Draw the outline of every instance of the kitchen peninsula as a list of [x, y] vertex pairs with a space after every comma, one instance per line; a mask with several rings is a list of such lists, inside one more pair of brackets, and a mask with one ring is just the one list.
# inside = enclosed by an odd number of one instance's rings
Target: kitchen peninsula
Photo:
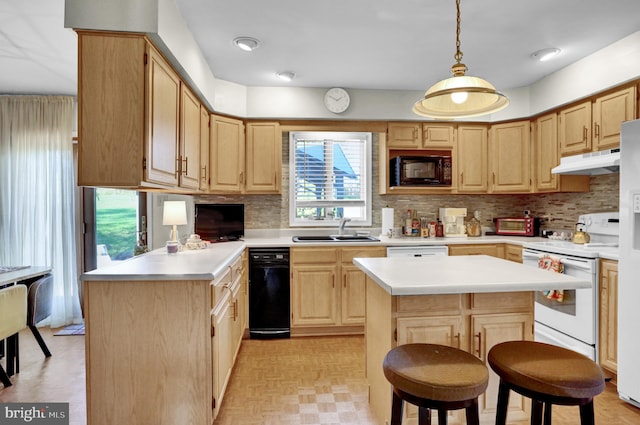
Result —
[[[406, 343], [427, 342], [453, 346], [472, 353], [484, 361], [491, 347], [506, 340], [533, 340], [533, 292], [540, 290], [589, 288], [591, 282], [488, 256], [462, 256], [413, 258], [356, 258], [353, 263], [366, 274], [366, 372], [369, 385], [369, 403], [380, 424], [389, 423], [391, 408], [391, 387], [384, 377], [381, 365], [384, 357], [391, 348]], [[498, 377], [490, 372], [489, 388], [479, 401], [481, 423], [494, 423], [497, 401]], [[509, 406], [509, 420], [527, 421], [529, 408], [523, 398], [512, 394]], [[405, 423], [417, 424], [417, 410], [410, 405], [405, 411]], [[459, 423], [461, 411], [449, 412], [451, 423]]]
[[87, 425], [127, 424], [132, 425], [156, 424], [161, 425], [188, 424], [210, 425], [221, 404], [246, 323], [246, 305], [245, 246], [244, 242], [229, 242], [200, 250], [187, 250], [172, 255], [161, 249], [83, 275], [86, 336], [87, 410]]

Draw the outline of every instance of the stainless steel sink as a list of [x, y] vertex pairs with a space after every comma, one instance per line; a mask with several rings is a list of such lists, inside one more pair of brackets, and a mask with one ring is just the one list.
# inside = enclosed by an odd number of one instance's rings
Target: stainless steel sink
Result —
[[303, 236], [295, 236], [292, 238], [293, 242], [379, 242], [379, 239], [371, 236], [351, 235], [307, 235]]

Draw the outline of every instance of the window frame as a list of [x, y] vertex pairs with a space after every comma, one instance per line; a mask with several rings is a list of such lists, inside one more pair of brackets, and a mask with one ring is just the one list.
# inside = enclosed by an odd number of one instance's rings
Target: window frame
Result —
[[[365, 186], [363, 191], [364, 199], [364, 219], [353, 219], [349, 222], [349, 226], [372, 226], [372, 171], [373, 159], [372, 155], [373, 133], [358, 131], [290, 131], [289, 136], [289, 170], [290, 174], [289, 183], [289, 226], [294, 227], [334, 227], [340, 222], [340, 216], [329, 219], [312, 220], [296, 218], [296, 210], [298, 206], [296, 198], [296, 183], [297, 179], [296, 168], [296, 140], [304, 138], [309, 139], [326, 139], [337, 141], [347, 138], [357, 138], [364, 139], [364, 157], [360, 183]], [[317, 206], [331, 206], [335, 205], [334, 201], [318, 200]], [[349, 207], [348, 202], [342, 202], [340, 206]]]

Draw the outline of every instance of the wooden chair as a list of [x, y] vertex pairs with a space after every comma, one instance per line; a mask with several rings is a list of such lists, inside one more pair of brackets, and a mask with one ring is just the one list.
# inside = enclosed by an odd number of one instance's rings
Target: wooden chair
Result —
[[479, 425], [478, 398], [486, 389], [488, 384], [488, 369], [478, 358], [464, 351], [452, 347], [430, 344], [405, 344], [390, 350], [383, 362], [384, 375], [393, 387], [393, 393], [391, 425], [401, 425], [402, 420], [403, 402], [406, 401], [419, 407], [419, 425], [431, 425], [431, 409], [438, 410], [438, 421], [440, 425], [447, 425], [447, 410], [465, 409], [467, 425]]
[[7, 341], [6, 348], [6, 365], [7, 371], [0, 366], [0, 380], [6, 388], [12, 385], [9, 377], [19, 370], [19, 360], [17, 356], [18, 350], [18, 333], [27, 326], [27, 289], [25, 285], [20, 284], [0, 289], [0, 339]]
[[605, 380], [601, 369], [595, 362], [583, 355], [568, 349], [544, 343], [529, 341], [511, 341], [496, 345], [489, 351], [488, 360], [490, 366], [500, 378], [496, 421], [496, 425], [504, 425], [506, 421], [509, 393], [510, 389], [532, 399], [531, 424], [538, 425], [542, 424], [544, 407], [544, 425], [551, 425], [551, 415], [552, 405], [579, 405], [581, 425], [594, 425], [594, 413], [593, 398], [604, 390]]

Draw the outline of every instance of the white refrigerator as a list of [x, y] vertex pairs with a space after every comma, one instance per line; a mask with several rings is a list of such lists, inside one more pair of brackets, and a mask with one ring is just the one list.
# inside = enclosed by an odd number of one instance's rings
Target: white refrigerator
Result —
[[618, 392], [621, 399], [640, 407], [640, 120], [623, 123], [621, 135], [620, 190], [620, 231], [619, 248], [620, 252], [618, 276]]

